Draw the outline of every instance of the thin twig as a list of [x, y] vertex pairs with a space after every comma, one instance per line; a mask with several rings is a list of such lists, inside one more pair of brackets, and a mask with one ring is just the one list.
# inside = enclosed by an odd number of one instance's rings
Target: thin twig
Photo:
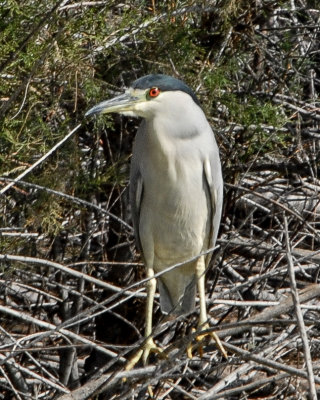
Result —
[[[278, 362], [273, 360], [258, 356], [231, 344], [226, 342], [222, 342], [223, 346], [227, 349], [234, 353], [239, 355], [245, 359], [253, 361], [259, 364], [267, 366], [277, 370], [286, 372], [293, 376], [298, 376], [301, 378], [308, 379], [308, 374], [306, 371], [284, 364]], [[320, 384], [320, 377], [314, 377], [316, 384]]]
[[132, 297], [132, 296], [136, 297], [145, 298], [147, 295], [137, 292], [131, 292], [123, 289], [114, 285], [108, 283], [96, 278], [90, 276], [84, 273], [71, 268], [65, 266], [59, 263], [44, 259], [32, 257], [14, 255], [4, 254], [0, 254], [0, 261], [15, 261], [29, 263], [34, 264], [38, 264], [57, 269], [77, 278], [85, 280], [100, 287], [102, 287], [111, 291]]
[[291, 253], [291, 248], [289, 239], [288, 224], [286, 216], [284, 216], [285, 234], [286, 247], [289, 273], [291, 288], [292, 298], [294, 306], [301, 338], [302, 340], [304, 354], [308, 375], [309, 387], [310, 395], [310, 399], [317, 400], [317, 396], [315, 384], [315, 380], [313, 370], [311, 353], [302, 313], [300, 303], [299, 295], [297, 289], [296, 281], [295, 277], [293, 261]]
[[54, 388], [60, 392], [67, 393], [70, 391], [60, 384], [57, 384], [51, 380], [47, 379], [48, 378], [43, 377], [30, 369], [22, 366], [17, 363], [13, 360], [9, 360], [4, 356], [0, 354], [0, 365], [3, 364], [7, 364], [28, 375], [40, 380], [42, 383], [47, 385], [50, 387]]
[[[278, 381], [286, 378], [291, 375], [287, 373], [280, 373], [280, 374], [263, 379], [256, 380], [248, 384], [225, 390], [220, 392], [216, 394], [211, 393], [211, 389], [204, 395], [198, 397], [198, 400], [209, 400], [224, 399], [231, 398], [231, 396], [240, 395], [240, 394], [244, 395], [245, 392], [249, 393], [251, 391], [258, 388], [261, 389], [265, 385], [274, 383]], [[239, 380], [239, 375], [237, 377]]]
[[66, 141], [80, 128], [81, 124], [79, 124], [70, 132], [60, 141], [55, 145], [45, 154], [32, 165], [10, 183], [6, 186], [0, 190], [0, 195], [2, 195], [16, 183], [28, 174], [40, 164], [50, 156]]
[[[246, 331], [252, 327], [251, 325], [247, 326], [243, 325], [246, 321], [251, 322], [268, 321], [280, 316], [282, 314], [288, 313], [294, 306], [292, 297], [288, 297], [277, 306], [267, 308], [260, 313], [256, 315], [245, 320], [241, 321], [241, 326], [229, 329], [226, 329], [219, 332], [219, 337], [224, 338], [228, 336], [237, 335], [241, 333]], [[301, 302], [305, 302], [320, 296], [320, 285], [310, 285], [304, 289], [300, 291]]]
[[6, 181], [13, 182], [13, 184], [18, 184], [23, 186], [30, 187], [35, 189], [42, 190], [48, 193], [55, 195], [72, 202], [93, 209], [101, 214], [106, 215], [112, 218], [117, 221], [124, 226], [130, 231], [133, 231], [133, 228], [127, 223], [119, 217], [107, 210], [93, 203], [79, 198], [59, 191], [52, 189], [36, 184], [19, 180], [19, 182], [17, 182], [13, 179], [5, 177], [0, 177], [0, 181]]
[[[79, 342], [84, 343], [95, 348], [110, 357], [117, 357], [117, 354], [95, 343], [81, 335], [75, 333], [59, 326], [40, 320], [29, 315], [24, 312], [20, 312], [12, 309], [8, 307], [2, 306], [0, 304], [0, 313], [6, 314], [19, 319], [25, 322], [31, 323], [44, 329], [47, 329], [47, 331], [40, 335], [41, 337], [45, 336], [49, 336], [52, 334], [60, 334]], [[125, 363], [125, 359], [121, 358], [120, 361]]]

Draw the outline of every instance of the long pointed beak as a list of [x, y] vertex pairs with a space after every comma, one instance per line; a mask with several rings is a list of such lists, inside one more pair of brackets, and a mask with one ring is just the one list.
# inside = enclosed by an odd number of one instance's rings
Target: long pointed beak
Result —
[[128, 92], [120, 95], [114, 98], [100, 103], [88, 110], [85, 115], [86, 117], [93, 114], [100, 114], [116, 112], [120, 113], [121, 112], [132, 111], [134, 106], [139, 100], [139, 98], [133, 96]]

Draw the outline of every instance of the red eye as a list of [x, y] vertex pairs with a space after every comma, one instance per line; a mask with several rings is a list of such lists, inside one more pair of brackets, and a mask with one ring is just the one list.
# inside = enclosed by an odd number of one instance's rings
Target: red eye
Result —
[[152, 88], [151, 88], [149, 92], [149, 96], [152, 97], [156, 97], [160, 94], [160, 90], [156, 87]]

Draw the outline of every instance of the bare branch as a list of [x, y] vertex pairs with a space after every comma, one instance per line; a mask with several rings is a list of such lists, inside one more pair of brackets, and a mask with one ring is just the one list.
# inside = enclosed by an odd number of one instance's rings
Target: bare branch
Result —
[[315, 384], [315, 381], [312, 364], [312, 359], [309, 344], [302, 313], [301, 309], [300, 300], [297, 288], [294, 270], [294, 266], [292, 257], [291, 253], [291, 249], [289, 237], [288, 226], [287, 218], [284, 216], [286, 247], [289, 273], [291, 285], [291, 292], [299, 329], [303, 345], [304, 353], [305, 360], [308, 374], [310, 397], [313, 400], [317, 400], [317, 396]]

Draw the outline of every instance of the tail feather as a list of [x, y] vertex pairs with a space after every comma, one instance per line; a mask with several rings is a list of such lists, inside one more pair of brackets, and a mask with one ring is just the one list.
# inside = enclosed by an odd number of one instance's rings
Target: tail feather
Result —
[[172, 285], [174, 287], [169, 289], [163, 279], [159, 278], [158, 283], [160, 295], [160, 304], [162, 312], [165, 314], [182, 315], [191, 312], [195, 307], [196, 283], [195, 275], [188, 281], [190, 282], [183, 287], [184, 290], [180, 290]]

